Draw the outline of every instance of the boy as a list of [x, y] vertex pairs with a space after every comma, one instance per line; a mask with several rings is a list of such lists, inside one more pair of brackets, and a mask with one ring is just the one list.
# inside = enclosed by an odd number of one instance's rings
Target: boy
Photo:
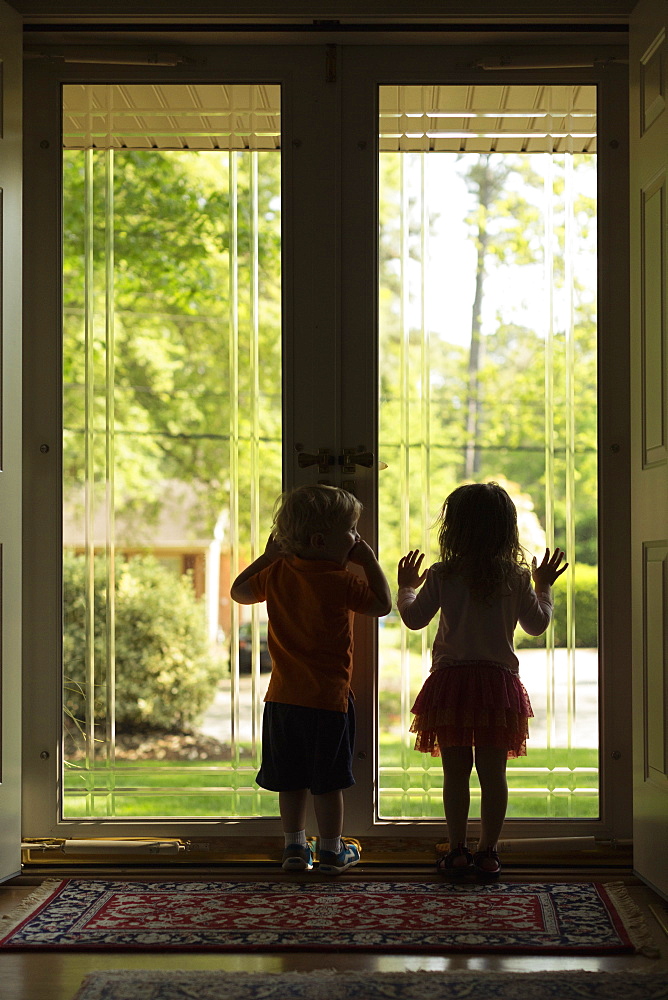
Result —
[[[243, 605], [267, 600], [269, 649], [273, 670], [265, 699], [262, 745], [262, 764], [256, 780], [261, 787], [279, 792], [279, 805], [285, 840], [282, 865], [286, 871], [312, 870], [313, 861], [305, 830], [308, 792], [312, 794], [320, 837], [319, 872], [337, 875], [360, 861], [358, 843], [340, 838], [343, 826], [343, 790], [355, 783], [352, 773], [355, 715], [351, 689], [353, 612], [381, 618], [391, 610], [390, 588], [371, 548], [360, 537], [356, 529], [362, 506], [352, 494], [335, 486], [301, 486], [283, 495], [278, 502], [272, 532], [264, 553], [238, 576], [231, 589], [232, 598]], [[367, 583], [345, 569], [348, 561], [363, 567]]]

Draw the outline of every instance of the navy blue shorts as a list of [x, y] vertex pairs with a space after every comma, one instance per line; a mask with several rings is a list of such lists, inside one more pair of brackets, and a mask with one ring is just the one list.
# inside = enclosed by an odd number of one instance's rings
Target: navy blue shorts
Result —
[[272, 791], [289, 791], [308, 788], [314, 796], [353, 786], [352, 762], [355, 732], [354, 701], [350, 696], [348, 713], [270, 702], [264, 704], [262, 739], [262, 763], [256, 781], [259, 786]]

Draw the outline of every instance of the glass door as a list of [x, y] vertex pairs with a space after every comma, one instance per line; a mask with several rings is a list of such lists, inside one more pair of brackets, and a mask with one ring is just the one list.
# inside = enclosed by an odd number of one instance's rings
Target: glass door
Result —
[[246, 618], [229, 598], [229, 582], [259, 551], [270, 529], [272, 505], [282, 485], [281, 310], [281, 146], [279, 85], [213, 85], [71, 84], [63, 86], [63, 818], [249, 817], [276, 813], [276, 799], [253, 784], [259, 764], [260, 712], [269, 672], [264, 609], [255, 606]]
[[[173, 68], [39, 64], [31, 72], [27, 98], [35, 109], [28, 141], [45, 154], [31, 159], [31, 277], [43, 287], [48, 309], [28, 307], [36, 446], [29, 456], [29, 482], [39, 514], [29, 525], [27, 602], [44, 625], [29, 636], [26, 837], [275, 837], [278, 833], [276, 797], [255, 787], [267, 662], [263, 608], [239, 609], [229, 601], [229, 581], [263, 549], [274, 501], [282, 488], [320, 480], [353, 489], [364, 505], [360, 531], [378, 552], [394, 589], [397, 556], [413, 544], [435, 556], [430, 528], [445, 493], [463, 479], [502, 479], [518, 501], [527, 549], [563, 543], [576, 567], [562, 585], [556, 625], [542, 648], [521, 648], [537, 718], [536, 755], [519, 763], [509, 816], [517, 830], [578, 833], [611, 828], [598, 802], [606, 725], [600, 712], [597, 601], [609, 604], [616, 554], [608, 555], [607, 576], [597, 577], [597, 538], [613, 537], [620, 518], [612, 509], [597, 523], [597, 509], [611, 490], [597, 462], [597, 430], [608, 420], [609, 404], [598, 408], [597, 299], [596, 231], [601, 231], [601, 147], [596, 145], [605, 92], [586, 68], [558, 87], [523, 78], [510, 87], [480, 70], [466, 49], [444, 69], [443, 47], [306, 46], [183, 50]], [[410, 703], [428, 663], [429, 634], [408, 638], [393, 613], [381, 622], [357, 619], [354, 688], [357, 701], [356, 785], [347, 793], [346, 833], [368, 837], [399, 833], [431, 843], [442, 831], [439, 761], [416, 759], [408, 732]], [[62, 440], [50, 440], [44, 428], [62, 427]], [[607, 647], [609, 664], [624, 650]], [[620, 699], [612, 681], [605, 697]]]
[[[592, 86], [480, 86], [379, 87], [379, 171], [380, 453], [396, 475], [379, 477], [380, 554], [389, 572], [408, 548], [421, 547], [430, 563], [438, 560], [434, 524], [447, 493], [466, 481], [498, 481], [511, 495], [517, 508], [521, 541], [528, 561], [558, 544], [568, 553], [569, 569], [555, 589], [555, 617], [547, 636], [532, 638], [517, 630], [520, 674], [534, 705], [527, 756], [509, 762], [509, 818], [599, 818], [597, 427], [596, 87]], [[379, 669], [379, 811], [382, 818], [442, 816], [441, 762], [412, 751], [410, 706], [430, 666], [429, 650], [438, 622], [413, 635], [393, 616], [382, 630]], [[479, 816], [479, 788], [474, 774], [472, 816]]]
[[[332, 276], [336, 272], [338, 211], [335, 88], [326, 88], [324, 49], [239, 49], [231, 53], [203, 49], [174, 56], [176, 70], [138, 61], [132, 72], [103, 58], [99, 65], [36, 66], [29, 87], [40, 148], [56, 154], [30, 164], [40, 214], [30, 258], [48, 283], [49, 310], [29, 317], [34, 343], [54, 358], [35, 406], [43, 422], [63, 432], [37, 453], [54, 457], [32, 470], [44, 505], [29, 529], [34, 562], [46, 571], [32, 575], [31, 607], [47, 609], [49, 627], [31, 636], [30, 662], [53, 664], [44, 677], [33, 671], [27, 695], [32, 723], [27, 756], [26, 837], [188, 835], [237, 832], [245, 825], [260, 835], [277, 833], [277, 796], [256, 787], [263, 699], [269, 675], [265, 609], [241, 609], [229, 600], [230, 580], [265, 547], [275, 501], [283, 487], [322, 476], [318, 453], [338, 454], [340, 336]], [[325, 471], [340, 473], [334, 458]]]
[[[345, 440], [362, 446], [375, 439], [373, 469], [357, 469], [353, 481], [371, 508], [382, 565], [395, 588], [397, 557], [418, 545], [433, 562], [437, 557], [434, 523], [444, 499], [461, 481], [500, 480], [515, 499], [527, 556], [559, 544], [566, 549], [572, 567], [556, 588], [556, 622], [539, 642], [517, 634], [522, 676], [535, 705], [528, 754], [509, 767], [510, 801], [504, 837], [628, 836], [630, 747], [623, 709], [629, 691], [628, 606], [618, 588], [628, 575], [626, 512], [617, 490], [629, 481], [619, 437], [625, 434], [617, 389], [625, 380], [625, 314], [614, 254], [623, 259], [624, 245], [614, 217], [624, 212], [623, 193], [613, 184], [626, 123], [618, 102], [623, 92], [623, 70], [602, 74], [581, 58], [578, 71], [559, 70], [557, 50], [537, 53], [528, 70], [525, 52], [507, 50], [501, 71], [498, 51], [377, 46], [349, 53], [342, 87], [343, 239], [349, 250], [342, 263], [345, 386], [350, 407], [343, 410]], [[441, 761], [414, 752], [410, 708], [428, 669], [435, 622], [422, 633], [407, 633], [394, 611], [365, 642], [377, 658], [377, 673], [358, 677], [369, 713], [361, 726], [359, 773], [365, 780], [367, 831], [438, 841], [444, 839]], [[472, 837], [479, 804], [473, 777]], [[367, 295], [371, 281], [377, 289], [375, 303]], [[372, 400], [367, 388], [372, 378], [377, 389]], [[368, 329], [379, 331], [371, 349]]]

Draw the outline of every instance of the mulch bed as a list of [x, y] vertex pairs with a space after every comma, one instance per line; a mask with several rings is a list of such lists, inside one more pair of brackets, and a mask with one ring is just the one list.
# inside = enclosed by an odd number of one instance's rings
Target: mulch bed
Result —
[[[160, 760], [162, 761], [229, 760], [231, 756], [231, 749], [229, 745], [202, 734], [156, 731], [147, 733], [117, 733], [115, 743], [115, 756], [117, 760], [134, 761]], [[85, 758], [85, 747], [81, 734], [74, 727], [66, 732], [64, 743], [65, 760], [76, 762]], [[240, 756], [246, 756], [246, 751], [242, 747]]]

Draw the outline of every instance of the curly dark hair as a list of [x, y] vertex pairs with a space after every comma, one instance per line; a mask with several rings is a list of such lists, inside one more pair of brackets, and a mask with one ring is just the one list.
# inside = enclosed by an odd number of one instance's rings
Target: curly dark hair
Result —
[[519, 575], [528, 571], [528, 565], [519, 541], [516, 507], [507, 492], [495, 482], [463, 485], [454, 490], [445, 500], [438, 519], [440, 526], [438, 535], [442, 572], [449, 576], [457, 575], [462, 577], [475, 597], [487, 601], [512, 585]]

